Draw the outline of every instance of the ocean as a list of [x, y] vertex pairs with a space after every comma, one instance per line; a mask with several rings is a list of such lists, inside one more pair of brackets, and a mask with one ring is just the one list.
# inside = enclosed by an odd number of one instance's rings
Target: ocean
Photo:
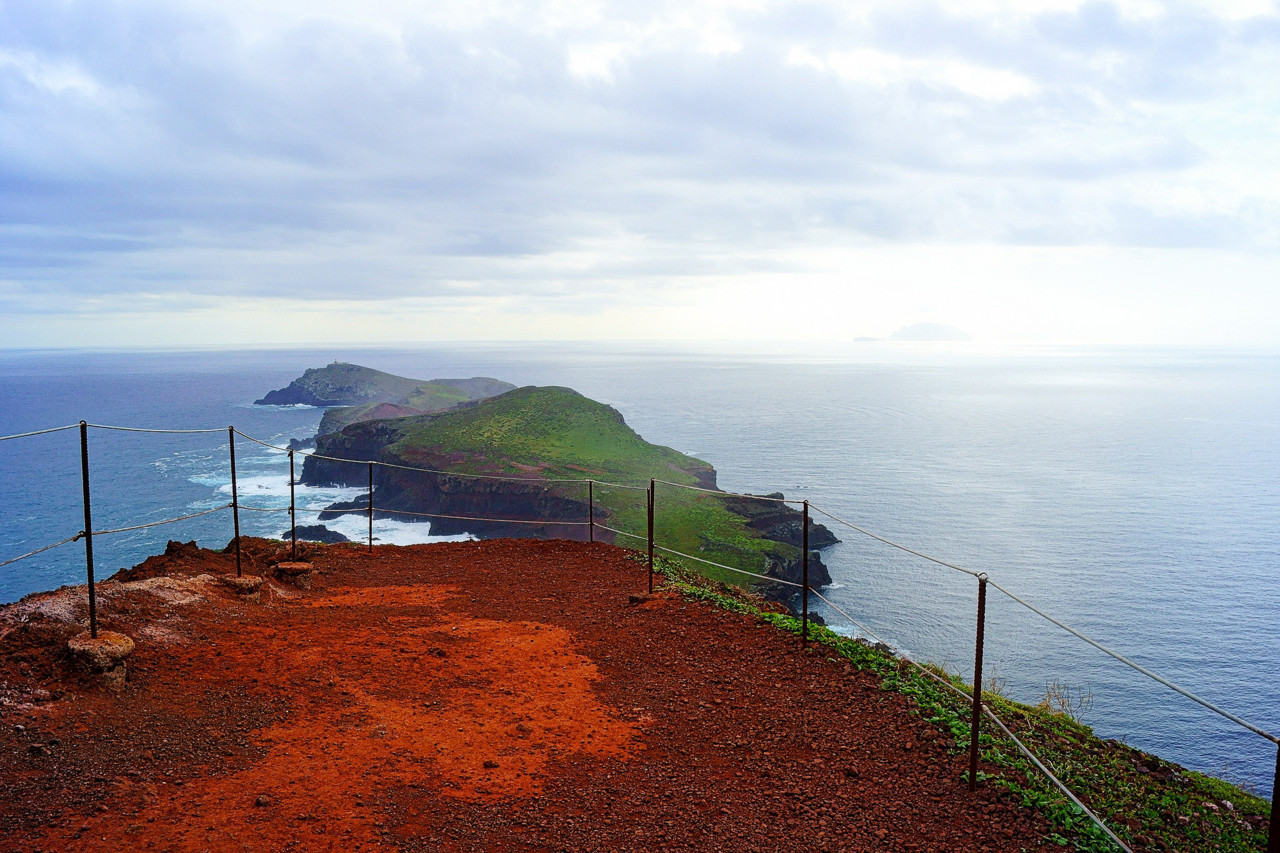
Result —
[[[228, 351], [0, 351], [0, 436], [86, 421], [133, 427], [222, 429], [221, 433], [169, 435], [89, 430], [94, 528], [127, 527], [219, 507], [229, 501], [228, 424], [274, 445], [313, 435], [322, 411], [303, 407], [254, 407], [252, 400], [335, 358], [418, 378], [488, 375], [518, 384], [566, 385], [617, 408], [643, 437], [713, 463], [723, 489], [759, 493], [779, 491], [904, 545], [987, 575], [1041, 609], [1222, 707], [1272, 732], [1280, 732], [1280, 632], [1274, 631], [1280, 590], [1280, 354], [1224, 351], [867, 343], [834, 350], [745, 352], [698, 347], [478, 344], [418, 348]], [[986, 672], [1007, 696], [1036, 703], [1052, 682], [1090, 700], [1082, 716], [1097, 732], [1271, 795], [1275, 746], [1107, 657], [991, 588], [986, 619]], [[895, 646], [971, 678], [977, 581], [889, 547], [815, 513], [843, 541], [823, 553], [836, 584], [824, 593], [869, 630]], [[77, 430], [0, 443], [0, 562], [73, 535], [83, 527]], [[160, 551], [170, 538], [220, 548], [233, 536], [229, 511], [94, 539], [99, 578]], [[84, 579], [83, 545], [74, 542], [0, 569], [0, 602]], [[237, 464], [242, 503], [275, 511], [288, 506], [287, 455], [238, 439]], [[428, 541], [429, 524], [377, 520], [375, 534], [381, 543]], [[287, 514], [244, 512], [245, 534], [282, 535]], [[360, 494], [359, 490], [298, 487], [299, 506], [316, 507]], [[366, 520], [353, 516], [329, 526], [358, 539]], [[815, 608], [834, 628], [857, 631], [821, 603]]]

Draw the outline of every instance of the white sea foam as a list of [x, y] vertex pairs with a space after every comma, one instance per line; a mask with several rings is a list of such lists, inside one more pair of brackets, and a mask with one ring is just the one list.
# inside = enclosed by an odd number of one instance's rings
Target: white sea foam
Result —
[[[397, 520], [375, 518], [373, 528], [375, 544], [405, 545], [438, 542], [470, 541], [475, 537], [465, 534], [442, 536], [434, 536], [430, 534], [431, 526], [429, 522], [409, 522]], [[335, 519], [320, 522], [330, 529], [340, 533], [355, 542], [367, 542], [368, 530], [367, 516], [356, 514], [348, 514]]]

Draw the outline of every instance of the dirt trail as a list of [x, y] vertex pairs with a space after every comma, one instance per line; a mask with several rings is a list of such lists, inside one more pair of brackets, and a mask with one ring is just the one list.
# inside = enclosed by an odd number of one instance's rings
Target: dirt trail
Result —
[[117, 693], [91, 685], [70, 672], [59, 643], [73, 632], [74, 592], [64, 591], [9, 607], [0, 622], [0, 850], [324, 851], [389, 849], [464, 851], [692, 850], [1041, 851], [1047, 826], [988, 790], [971, 797], [960, 780], [965, 762], [946, 753], [931, 727], [911, 715], [904, 699], [820, 652], [800, 653], [793, 639], [755, 620], [665, 595], [633, 606], [628, 595], [644, 585], [643, 569], [613, 546], [551, 541], [499, 540], [365, 551], [341, 545], [316, 550], [316, 581], [309, 592], [273, 582], [260, 603], [244, 602], [208, 575], [228, 572], [226, 557], [199, 551], [164, 567], [173, 577], [103, 585], [104, 625], [138, 639], [131, 680]]

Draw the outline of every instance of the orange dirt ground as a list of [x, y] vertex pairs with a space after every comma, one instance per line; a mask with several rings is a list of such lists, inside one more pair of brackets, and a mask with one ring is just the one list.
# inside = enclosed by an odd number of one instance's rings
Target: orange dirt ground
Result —
[[[961, 780], [965, 759], [948, 754], [931, 727], [911, 714], [905, 699], [820, 651], [800, 652], [796, 639], [754, 619], [662, 594], [634, 605], [628, 596], [644, 589], [644, 568], [614, 546], [561, 541], [499, 540], [406, 547], [308, 546], [317, 573], [309, 591], [272, 579], [256, 603], [239, 598], [212, 576], [235, 572], [229, 556], [180, 547], [100, 589], [101, 624], [137, 640], [129, 681], [114, 692], [72, 672], [64, 645], [84, 616], [82, 587], [34, 596], [0, 611], [0, 850], [344, 851], [348, 850], [537, 851], [639, 850], [1010, 851], [1047, 849], [1043, 821], [986, 789], [970, 796]], [[268, 572], [270, 550], [257, 539], [250, 572]]]

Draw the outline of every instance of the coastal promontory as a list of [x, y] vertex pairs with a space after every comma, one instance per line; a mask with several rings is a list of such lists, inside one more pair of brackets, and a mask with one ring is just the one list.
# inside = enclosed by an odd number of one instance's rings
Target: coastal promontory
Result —
[[[647, 488], [655, 480], [655, 540], [666, 548], [791, 583], [799, 576], [802, 538], [801, 514], [774, 496], [731, 497], [718, 491], [715, 470], [707, 462], [642, 439], [615, 409], [568, 388], [530, 386], [439, 413], [359, 421], [317, 437], [317, 456], [305, 460], [301, 479], [308, 484], [367, 485], [367, 461], [382, 462], [374, 471], [376, 513], [411, 521], [413, 512], [430, 519], [432, 534], [468, 533], [481, 538], [514, 536], [586, 538], [586, 524], [594, 512], [598, 540], [642, 545], [647, 529]], [[809, 547], [817, 549], [837, 541], [827, 528], [810, 522]], [[810, 559], [810, 578], [815, 587], [831, 583], [816, 550]], [[741, 584], [743, 575], [710, 567], [706, 573]], [[357, 500], [351, 506], [333, 505], [328, 517], [361, 509], [366, 503]], [[771, 591], [784, 598], [783, 584]]]

